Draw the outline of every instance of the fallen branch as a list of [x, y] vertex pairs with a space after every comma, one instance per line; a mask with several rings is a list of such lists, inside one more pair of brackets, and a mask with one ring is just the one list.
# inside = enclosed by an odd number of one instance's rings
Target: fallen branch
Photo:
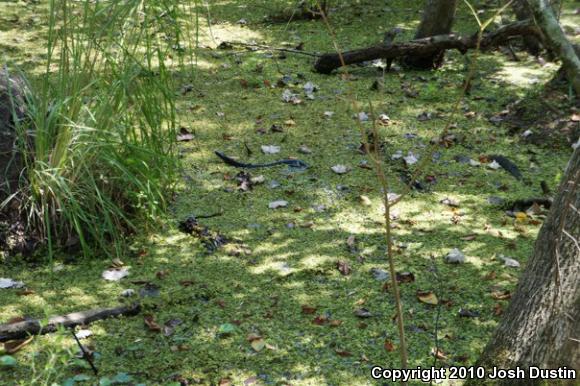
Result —
[[57, 331], [59, 327], [70, 328], [80, 325], [85, 325], [95, 321], [105, 319], [110, 317], [127, 316], [132, 316], [138, 314], [141, 309], [140, 304], [136, 303], [129, 306], [124, 306], [113, 308], [96, 309], [72, 313], [62, 316], [51, 317], [45, 326], [41, 326], [41, 320], [27, 320], [19, 322], [0, 325], [0, 342], [26, 338], [30, 335], [40, 335], [50, 333]]
[[274, 51], [290, 53], [309, 56], [314, 57], [320, 57], [320, 54], [313, 53], [297, 49], [283, 48], [278, 48], [260, 44], [252, 43], [248, 43], [228, 41], [227, 42], [223, 41], [218, 47], [218, 49], [230, 49], [234, 46], [239, 46], [247, 48], [248, 50], [255, 51], [261, 50], [262, 51]]
[[[392, 59], [405, 56], [428, 56], [439, 51], [455, 49], [464, 54], [470, 49], [476, 48], [477, 42], [477, 33], [470, 36], [461, 36], [454, 34], [447, 34], [412, 40], [407, 42], [387, 44], [379, 44], [366, 48], [348, 51], [341, 54], [329, 53], [321, 55], [315, 63], [314, 68], [316, 72], [327, 74], [342, 66], [378, 59]], [[528, 36], [532, 35], [542, 37], [541, 33], [537, 26], [531, 21], [522, 21], [508, 24], [484, 35], [481, 41], [481, 50], [487, 50], [496, 47], [510, 38], [516, 36]]]

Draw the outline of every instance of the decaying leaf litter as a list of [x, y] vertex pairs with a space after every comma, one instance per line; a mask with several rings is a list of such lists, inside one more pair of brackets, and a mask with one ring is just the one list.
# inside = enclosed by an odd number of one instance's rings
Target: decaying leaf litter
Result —
[[[56, 314], [141, 300], [142, 316], [96, 322], [90, 325], [91, 335], [81, 340], [91, 349], [102, 378], [114, 383], [135, 382], [261, 383], [284, 382], [295, 384], [366, 383], [370, 365], [396, 363], [397, 344], [383, 238], [381, 193], [365, 154], [360, 149], [359, 123], [369, 130], [374, 121], [381, 136], [380, 150], [391, 177], [393, 197], [402, 191], [403, 178], [413, 171], [433, 137], [441, 143], [413, 192], [392, 211], [398, 279], [402, 287], [412, 365], [429, 366], [434, 355], [447, 364], [472, 364], [506, 306], [546, 212], [543, 205], [514, 207], [511, 202], [542, 196], [541, 180], [553, 191], [571, 148], [565, 139], [559, 148], [527, 141], [526, 130], [539, 131], [537, 127], [512, 128], [503, 122], [513, 103], [534, 103], [542, 84], [557, 68], [532, 63], [513, 63], [498, 52], [481, 57], [478, 84], [464, 103], [449, 136], [437, 138], [465, 74], [464, 58], [452, 52], [443, 70], [427, 74], [397, 70], [384, 76], [371, 65], [350, 70], [348, 75], [323, 76], [312, 73], [310, 60], [288, 54], [200, 49], [195, 74], [181, 76], [179, 111], [182, 129], [178, 138], [184, 163], [182, 182], [169, 219], [158, 229], [137, 235], [122, 263], [63, 256], [59, 268], [7, 266], [2, 273], [2, 322], [12, 318]], [[213, 36], [217, 40], [269, 40], [272, 46], [304, 44], [306, 51], [330, 51], [333, 45], [319, 22], [299, 22], [277, 27], [261, 25], [261, 15], [249, 15], [246, 8], [212, 6]], [[73, 357], [78, 349], [68, 335], [37, 337], [0, 361], [10, 371], [0, 373], [11, 381], [25, 379], [30, 370], [28, 358], [38, 351], [37, 361], [46, 363], [54, 352], [67, 357], [54, 379], [96, 380], [84, 362]], [[379, 29], [405, 21], [387, 12], [356, 17], [357, 5], [342, 5], [332, 17], [339, 42], [355, 47], [381, 38], [367, 35], [371, 24]], [[306, 162], [310, 167], [299, 171], [284, 165], [244, 170], [226, 164], [213, 154], [215, 149], [246, 163], [267, 163], [294, 159]], [[508, 76], [505, 68], [532, 68], [537, 82]], [[577, 123], [565, 99], [558, 99], [565, 125]], [[434, 320], [440, 306], [439, 351], [434, 351]], [[524, 178], [514, 176], [495, 156], [507, 158]], [[472, 21], [462, 15], [457, 28], [472, 31]], [[200, 35], [205, 46], [216, 47], [207, 30]], [[347, 93], [355, 94], [358, 105], [353, 110]], [[382, 88], [371, 90], [378, 77]], [[24, 57], [24, 46], [15, 52]], [[40, 60], [32, 56], [30, 67]]]

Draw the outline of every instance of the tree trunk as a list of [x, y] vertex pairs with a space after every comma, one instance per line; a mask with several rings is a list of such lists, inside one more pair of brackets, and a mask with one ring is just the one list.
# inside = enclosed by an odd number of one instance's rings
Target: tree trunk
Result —
[[[415, 35], [415, 40], [432, 36], [448, 34], [450, 33], [454, 22], [457, 0], [427, 0], [421, 22]], [[403, 62], [407, 66], [414, 68], [427, 70], [440, 67], [443, 61], [444, 55], [444, 49], [425, 56], [418, 57], [414, 56], [404, 58]]]
[[[528, 5], [526, 0], [515, 0], [512, 5], [512, 8], [515, 14], [518, 21], [523, 21], [532, 19], [533, 15], [531, 10]], [[537, 37], [533, 36], [524, 36], [523, 39], [524, 45], [527, 51], [534, 56], [538, 56], [540, 52], [541, 48], [541, 42]]]
[[[489, 371], [494, 365], [506, 369], [518, 366], [523, 369], [535, 366], [545, 369], [556, 369], [564, 367], [580, 372], [580, 196], [580, 146], [573, 154], [553, 205], [536, 241], [534, 251], [521, 277], [513, 299], [493, 337], [488, 344], [479, 360], [477, 365], [486, 367]], [[537, 385], [543, 383], [541, 379], [530, 379], [493, 381], [493, 385]], [[470, 384], [482, 384], [481, 381], [472, 380]], [[557, 384], [549, 381], [548, 384]]]
[[572, 44], [569, 42], [561, 28], [559, 23], [549, 3], [545, 0], [528, 0], [536, 22], [544, 34], [546, 43], [553, 52], [562, 60], [563, 66], [566, 71], [568, 80], [572, 83], [577, 96], [580, 96], [580, 60], [576, 54]]

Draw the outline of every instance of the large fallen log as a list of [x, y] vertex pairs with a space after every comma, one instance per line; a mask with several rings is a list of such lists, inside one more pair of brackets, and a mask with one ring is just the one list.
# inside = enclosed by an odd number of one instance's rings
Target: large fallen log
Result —
[[135, 304], [113, 308], [108, 308], [96, 309], [72, 313], [62, 316], [51, 317], [46, 325], [42, 325], [41, 321], [34, 319], [0, 325], [0, 342], [26, 338], [30, 335], [40, 335], [55, 332], [61, 327], [66, 328], [71, 328], [80, 325], [85, 325], [95, 321], [105, 319], [110, 317], [127, 316], [132, 316], [138, 314], [141, 309], [140, 304], [136, 303]]
[[[476, 48], [478, 39], [478, 33], [468, 36], [460, 36], [455, 34], [439, 35], [426, 38], [416, 39], [407, 42], [387, 44], [382, 43], [366, 48], [349, 51], [341, 53], [327, 53], [320, 56], [315, 63], [314, 68], [316, 72], [327, 74], [342, 66], [378, 59], [392, 59], [400, 57], [419, 56], [427, 56], [444, 50], [455, 49], [464, 54], [470, 49]], [[524, 21], [511, 23], [500, 27], [494, 31], [484, 34], [481, 41], [481, 50], [487, 50], [496, 47], [507, 40], [515, 36], [542, 36], [538, 27], [531, 21]]]

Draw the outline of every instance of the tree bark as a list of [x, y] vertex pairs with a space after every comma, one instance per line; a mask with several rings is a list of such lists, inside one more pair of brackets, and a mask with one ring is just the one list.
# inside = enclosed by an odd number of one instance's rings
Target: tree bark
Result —
[[[514, 0], [512, 7], [518, 21], [523, 21], [532, 19], [533, 15], [531, 10], [528, 5], [526, 0]], [[534, 36], [523, 36], [524, 45], [527, 51], [534, 56], [538, 56], [540, 52], [541, 48], [541, 40]]]
[[[415, 39], [419, 39], [439, 35], [450, 34], [454, 22], [457, 0], [428, 0], [423, 13], [421, 22], [415, 35]], [[444, 50], [440, 50], [429, 54], [421, 56], [414, 55], [406, 57], [402, 60], [405, 65], [413, 68], [426, 70], [440, 67], [444, 58]]]
[[545, 0], [528, 0], [537, 24], [542, 31], [546, 42], [550, 49], [562, 60], [565, 71], [566, 69], [567, 77], [573, 86], [577, 96], [580, 96], [580, 60], [576, 54], [572, 45], [566, 37], [549, 3]]
[[[387, 44], [378, 44], [371, 47], [340, 53], [329, 53], [321, 55], [315, 63], [314, 68], [316, 72], [327, 74], [342, 66], [377, 59], [390, 59], [400, 57], [430, 57], [448, 49], [456, 49], [463, 53], [475, 48], [477, 43], [477, 33], [470, 36], [458, 36], [453, 34], [432, 36], [427, 38], [417, 39], [408, 42]], [[493, 48], [513, 36], [530, 35], [539, 36], [539, 30], [531, 21], [512, 23], [501, 27], [494, 31], [484, 35], [481, 44], [481, 50]]]
[[[489, 369], [494, 366], [502, 368], [528, 368], [532, 366], [548, 369], [555, 369], [563, 367], [580, 371], [580, 196], [580, 146], [572, 156], [552, 207], [536, 241], [534, 251], [520, 280], [515, 294], [494, 335], [486, 347], [477, 364]], [[493, 385], [538, 385], [546, 380], [523, 379], [493, 380]], [[472, 380], [469, 384], [480, 385], [482, 381]]]

